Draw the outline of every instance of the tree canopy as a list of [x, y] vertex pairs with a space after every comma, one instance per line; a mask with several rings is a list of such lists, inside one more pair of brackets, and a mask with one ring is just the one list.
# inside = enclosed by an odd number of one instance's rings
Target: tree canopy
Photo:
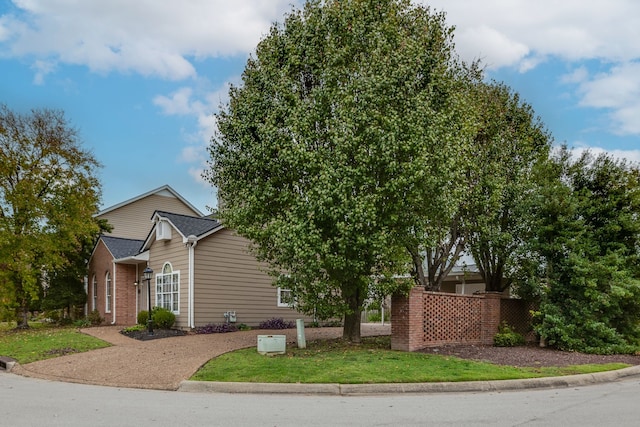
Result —
[[217, 114], [218, 132], [210, 148], [211, 159], [206, 178], [218, 188], [220, 215], [225, 224], [252, 241], [257, 258], [268, 262], [277, 285], [291, 290], [299, 310], [328, 317], [345, 316], [344, 338], [360, 341], [360, 311], [373, 281], [408, 272], [411, 261], [406, 249], [415, 239], [424, 237], [434, 222], [415, 223], [413, 213], [436, 218], [448, 215], [461, 194], [447, 186], [458, 179], [463, 168], [458, 167], [473, 133], [466, 112], [468, 99], [460, 89], [472, 73], [456, 61], [452, 41], [452, 29], [445, 25], [444, 15], [405, 0], [375, 1], [329, 1], [308, 1], [303, 10], [293, 10], [281, 25], [275, 24], [246, 64], [241, 85], [230, 89], [230, 102]]
[[45, 109], [34, 109], [28, 114], [17, 114], [4, 105], [0, 107], [0, 265], [0, 286], [3, 302], [22, 312], [21, 324], [26, 325], [27, 311], [32, 302], [38, 299], [49, 273], [57, 272], [70, 265], [70, 254], [81, 251], [84, 243], [99, 234], [100, 226], [92, 216], [97, 211], [101, 188], [95, 174], [99, 165], [90, 152], [81, 147], [76, 130], [70, 126], [62, 111]]
[[638, 290], [638, 241], [637, 168], [605, 158], [550, 161], [551, 136], [528, 104], [503, 83], [485, 83], [479, 64], [463, 64], [454, 53], [453, 29], [445, 24], [445, 15], [405, 0], [309, 0], [301, 10], [294, 9], [281, 24], [274, 24], [247, 62], [240, 85], [230, 88], [229, 101], [217, 115], [218, 130], [209, 148], [211, 158], [204, 178], [218, 188], [220, 217], [226, 225], [251, 241], [254, 254], [268, 265], [276, 285], [291, 291], [297, 310], [323, 318], [344, 317], [344, 338], [360, 341], [360, 312], [367, 296], [378, 298], [411, 285], [411, 280], [398, 280], [411, 272], [416, 283], [436, 291], [463, 250], [472, 254], [489, 291], [503, 291], [515, 282], [518, 294], [541, 301], [539, 333], [562, 348], [593, 350], [636, 342], [640, 297]]
[[594, 157], [589, 151], [574, 159], [564, 147], [553, 159], [548, 168], [546, 183], [536, 205], [536, 232], [528, 247], [536, 260], [534, 267], [528, 271], [533, 287], [524, 289], [538, 297], [541, 303], [536, 330], [549, 344], [568, 350], [601, 353], [633, 351], [640, 342], [640, 281], [639, 277], [640, 220], [640, 172], [637, 167], [603, 154]]
[[467, 185], [469, 197], [465, 204], [462, 216], [469, 250], [486, 284], [486, 291], [502, 292], [511, 285], [513, 275], [521, 260], [523, 244], [531, 235], [534, 219], [531, 213], [531, 204], [539, 191], [539, 180], [537, 174], [548, 160], [551, 146], [551, 138], [541, 121], [535, 114], [530, 105], [520, 99], [519, 95], [503, 84], [494, 83], [475, 85], [479, 115], [479, 127], [475, 136], [472, 150], [474, 161], [469, 169]]

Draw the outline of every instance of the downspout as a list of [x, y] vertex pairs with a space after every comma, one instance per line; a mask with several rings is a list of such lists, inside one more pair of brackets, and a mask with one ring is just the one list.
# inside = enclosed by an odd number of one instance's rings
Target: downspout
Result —
[[197, 237], [193, 235], [189, 235], [187, 238], [187, 242], [186, 245], [188, 249], [188, 268], [189, 272], [188, 279], [188, 328], [195, 328], [194, 300], [195, 289], [194, 266], [194, 249], [197, 243]]
[[84, 314], [86, 317], [89, 313], [88, 309], [89, 305], [88, 300], [89, 302], [88, 293], [88, 277], [86, 274], [84, 277], [84, 289], [85, 293], [87, 296], [87, 300], [84, 306]]
[[139, 311], [139, 294], [141, 285], [139, 277], [140, 277], [139, 272], [139, 264], [136, 263], [135, 268], [136, 268], [135, 293], [135, 318], [137, 323], [137, 318]]
[[116, 306], [117, 308], [116, 300], [117, 302], [116, 293], [116, 285], [117, 281], [116, 276], [116, 264], [117, 263], [113, 262], [113, 276], [112, 283], [113, 287], [112, 292], [112, 309], [113, 315], [111, 324], [114, 325], [116, 324]]

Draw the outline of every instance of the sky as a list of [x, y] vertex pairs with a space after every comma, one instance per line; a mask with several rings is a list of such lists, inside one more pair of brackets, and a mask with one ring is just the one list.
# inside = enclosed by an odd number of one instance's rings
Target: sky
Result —
[[[215, 190], [200, 177], [208, 158], [207, 149], [215, 129], [214, 113], [226, 102], [229, 84], [238, 84], [247, 59], [274, 22], [282, 22], [286, 13], [304, 4], [298, 0], [0, 0], [0, 102], [14, 111], [26, 114], [33, 108], [60, 109], [79, 132], [85, 148], [89, 149], [103, 166], [99, 172], [103, 192], [102, 209], [168, 184], [205, 214], [215, 203]], [[558, 144], [565, 143], [578, 151], [589, 149], [596, 153], [605, 151], [633, 162], [640, 162], [640, 4], [635, 0], [412, 0], [417, 4], [427, 5], [434, 11], [445, 11], [448, 24], [455, 27], [454, 39], [457, 52], [464, 61], [481, 60], [488, 78], [506, 83], [534, 108]]]

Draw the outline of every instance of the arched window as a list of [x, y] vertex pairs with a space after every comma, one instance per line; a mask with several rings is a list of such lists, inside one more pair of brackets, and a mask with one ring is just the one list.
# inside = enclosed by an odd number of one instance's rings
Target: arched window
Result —
[[92, 280], [92, 311], [97, 309], [97, 303], [98, 283], [96, 277], [94, 273]]
[[162, 269], [162, 273], [156, 276], [156, 306], [165, 308], [176, 314], [179, 314], [179, 302], [180, 280], [180, 271], [174, 271], [170, 263], [165, 263]]
[[106, 314], [111, 312], [112, 302], [112, 285], [110, 272], [107, 272], [105, 276], [106, 298], [106, 305], [105, 310]]

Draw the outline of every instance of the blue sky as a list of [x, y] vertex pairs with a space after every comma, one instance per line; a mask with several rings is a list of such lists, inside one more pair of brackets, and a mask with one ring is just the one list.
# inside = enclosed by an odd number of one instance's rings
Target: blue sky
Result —
[[[213, 189], [199, 175], [206, 166], [206, 147], [215, 129], [213, 114], [226, 99], [229, 83], [238, 83], [247, 58], [273, 21], [280, 21], [288, 10], [303, 3], [299, 0], [94, 0], [0, 0], [0, 102], [21, 113], [33, 108], [61, 108], [103, 166], [100, 172], [104, 208], [168, 183], [203, 212], [215, 203]], [[578, 150], [606, 151], [631, 161], [640, 162], [640, 2], [633, 0], [482, 0], [413, 0], [447, 13], [448, 24], [456, 26], [455, 39], [458, 54], [467, 61], [481, 58], [489, 77], [507, 83], [535, 108], [559, 144], [565, 142]]]

